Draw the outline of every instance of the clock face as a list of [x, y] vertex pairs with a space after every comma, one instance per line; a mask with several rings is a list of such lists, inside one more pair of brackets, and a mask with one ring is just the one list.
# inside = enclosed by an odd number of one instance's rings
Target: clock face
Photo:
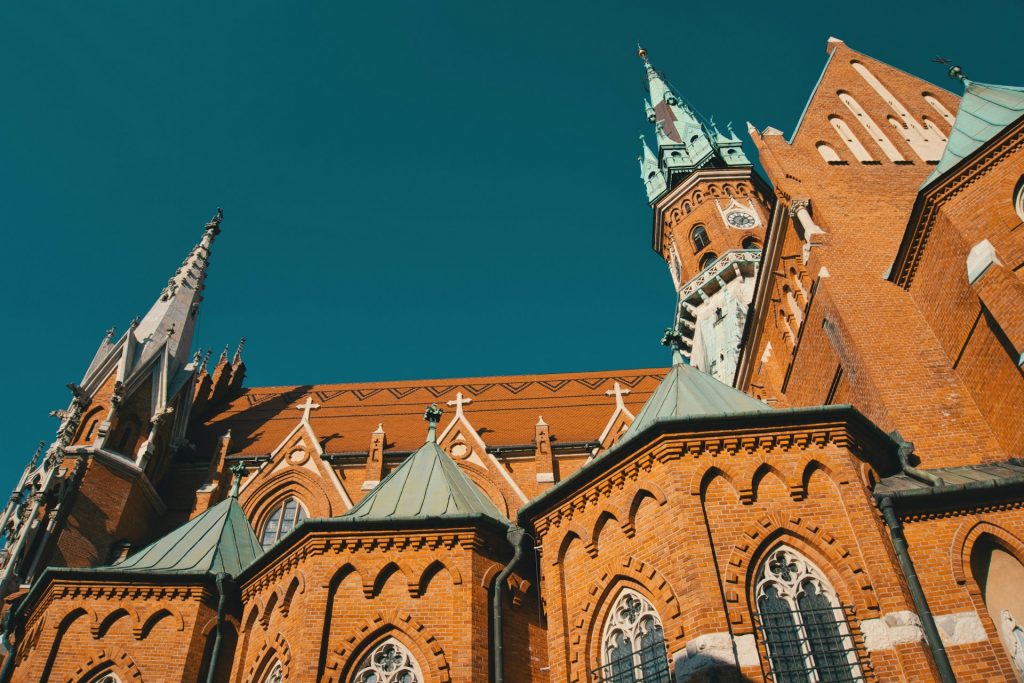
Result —
[[726, 216], [727, 223], [731, 226], [737, 228], [747, 229], [752, 227], [756, 224], [756, 220], [754, 216], [748, 212], [744, 211], [731, 211]]

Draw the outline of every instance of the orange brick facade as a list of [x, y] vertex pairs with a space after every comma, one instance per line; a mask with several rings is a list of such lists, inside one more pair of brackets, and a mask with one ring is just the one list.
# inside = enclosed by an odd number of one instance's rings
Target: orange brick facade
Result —
[[[149, 314], [118, 339], [108, 334], [73, 397], [54, 443], [34, 457], [3, 515], [6, 545], [0, 557], [6, 650], [0, 681], [78, 683], [466, 682], [503, 680], [515, 683], [642, 681], [1024, 681], [1024, 540], [1023, 417], [1024, 265], [1024, 119], [1010, 121], [959, 162], [943, 167], [960, 98], [830, 40], [825, 70], [794, 135], [750, 130], [768, 181], [749, 166], [710, 163], [648, 185], [654, 217], [654, 243], [682, 293], [708, 268], [707, 252], [760, 251], [757, 270], [734, 275], [754, 288], [742, 332], [734, 385], [687, 393], [686, 375], [663, 369], [284, 387], [246, 387], [242, 347], [213, 363], [189, 351], [212, 243], [220, 229], [219, 212]], [[444, 513], [394, 512], [367, 519], [349, 513], [394, 482], [424, 443], [423, 409], [434, 402], [445, 410], [429, 427], [457, 479]], [[204, 523], [232, 504], [249, 527], [225, 527], [207, 547]], [[129, 569], [134, 559], [183, 531], [185, 541], [142, 570]], [[466, 491], [478, 493], [495, 514], [465, 514]], [[424, 485], [423, 506], [437, 506], [435, 485], [410, 478], [401, 495]], [[728, 212], [738, 205], [751, 221], [730, 225]], [[240, 549], [249, 538], [262, 547], [251, 562]], [[708, 243], [693, 242], [699, 225]]]

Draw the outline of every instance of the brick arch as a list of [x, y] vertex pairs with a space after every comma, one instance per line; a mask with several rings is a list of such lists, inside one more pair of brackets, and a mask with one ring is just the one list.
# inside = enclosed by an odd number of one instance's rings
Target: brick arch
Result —
[[93, 638], [99, 639], [105, 636], [117, 621], [124, 617], [129, 617], [132, 621], [132, 625], [133, 631], [138, 631], [142, 626], [142, 621], [138, 613], [134, 608], [119, 606], [111, 610], [101, 617], [95, 612], [92, 614], [93, 622], [90, 628]]
[[419, 577], [415, 584], [415, 591], [412, 590], [413, 584], [410, 584], [410, 589], [411, 597], [419, 597], [425, 594], [430, 584], [440, 573], [445, 572], [447, 573], [453, 586], [457, 585], [461, 585], [462, 581], [461, 573], [454, 567], [449, 566], [439, 559], [436, 559], [431, 562], [419, 573]]
[[970, 572], [967, 568], [970, 564], [970, 556], [977, 541], [985, 535], [991, 536], [1024, 566], [1024, 543], [1016, 536], [1004, 528], [986, 520], [975, 517], [963, 521], [954, 534], [950, 549], [951, 561], [951, 568], [954, 579], [959, 585], [966, 585], [970, 592], [978, 592], [976, 581], [969, 581]]
[[827, 465], [820, 460], [812, 456], [806, 455], [795, 466], [795, 471], [800, 472], [799, 485], [791, 488], [791, 496], [796, 500], [800, 500], [806, 497], [811, 476], [816, 472], [820, 471], [833, 485], [837, 491], [839, 490], [834, 471]]
[[730, 551], [724, 575], [726, 601], [730, 606], [730, 618], [738, 634], [753, 632], [750, 621], [752, 578], [754, 572], [764, 557], [780, 543], [786, 543], [815, 563], [827, 577], [839, 594], [858, 609], [877, 611], [879, 607], [873, 587], [861, 561], [839, 542], [833, 534], [810, 521], [795, 515], [789, 516], [784, 513], [775, 513], [762, 516], [744, 530], [740, 540]]
[[690, 487], [690, 491], [691, 495], [703, 497], [711, 483], [716, 477], [720, 477], [728, 484], [735, 494], [738, 502], [740, 499], [740, 491], [735, 479], [731, 474], [721, 467], [717, 465], [708, 465], [701, 469], [695, 471], [691, 478]]
[[588, 553], [592, 558], [596, 558], [599, 550], [598, 545], [599, 536], [613, 519], [621, 531], [623, 525], [620, 514], [613, 508], [607, 507], [598, 513], [597, 517], [590, 533], [589, 541], [585, 542], [585, 547]]
[[278, 633], [274, 635], [273, 642], [265, 642], [261, 647], [250, 666], [244, 679], [248, 681], [259, 681], [262, 676], [267, 673], [269, 667], [273, 661], [277, 660], [281, 662], [284, 680], [290, 680], [290, 666], [292, 657], [289, 644], [282, 634]]
[[305, 592], [305, 585], [306, 585], [304, 572], [297, 569], [290, 578], [283, 592], [280, 602], [280, 610], [283, 616], [287, 616], [290, 610], [292, 602], [296, 594], [301, 594]]
[[146, 617], [137, 622], [133, 630], [133, 634], [135, 638], [140, 640], [146, 638], [152, 631], [156, 624], [166, 618], [173, 619], [175, 630], [180, 631], [184, 631], [185, 627], [184, 619], [181, 613], [177, 610], [165, 607], [161, 607], [154, 610]]
[[[89, 616], [90, 612], [81, 607], [76, 607], [70, 611], [57, 622], [52, 625], [56, 632], [42, 671], [41, 680], [48, 680], [49, 676], [58, 654], [65, 634], [78, 619]], [[22, 660], [28, 659], [29, 652], [27, 649], [20, 652]]]
[[[788, 491], [792, 491], [793, 487], [786, 474], [773, 464], [766, 462], [761, 462], [754, 468], [749, 477], [749, 485], [740, 491], [740, 497], [744, 502], [751, 503], [757, 500], [758, 494], [758, 489], [766, 477], [773, 474]], [[745, 477], [744, 481], [748, 481]]]
[[331, 507], [331, 496], [322, 479], [301, 468], [291, 467], [284, 471], [270, 474], [254, 489], [247, 489], [240, 497], [239, 502], [259, 537], [270, 512], [289, 497], [295, 497], [303, 504], [310, 517], [328, 517], [335, 513]]
[[394, 561], [388, 561], [376, 574], [373, 579], [372, 583], [367, 583], [364, 578], [363, 589], [365, 597], [369, 599], [378, 596], [392, 576], [400, 573], [405, 580], [405, 584], [408, 590], [413, 591], [418, 584], [410, 577], [414, 574], [408, 570], [410, 569], [402, 563]]
[[553, 564], [557, 565], [562, 563], [571, 545], [573, 540], [578, 540], [585, 543], [585, 533], [576, 524], [571, 524], [559, 544], [558, 550], [553, 560]]
[[509, 518], [511, 509], [508, 501], [516, 497], [514, 491], [508, 490], [507, 483], [494, 481], [487, 470], [467, 461], [461, 461], [457, 464], [493, 503], [503, 515]]
[[653, 483], [647, 482], [637, 488], [629, 505], [626, 520], [621, 527], [628, 538], [634, 538], [636, 531], [636, 517], [642, 504], [646, 500], [653, 500], [660, 506], [665, 505], [668, 499], [661, 488]]
[[401, 610], [387, 610], [376, 614], [348, 633], [331, 652], [331, 657], [326, 666], [323, 679], [324, 683], [338, 683], [349, 680], [362, 655], [370, 648], [387, 637], [395, 637], [408, 647], [416, 656], [425, 677], [432, 683], [451, 683], [451, 671], [442, 647], [434, 635], [408, 613]]
[[591, 584], [588, 591], [589, 598], [571, 624], [570, 649], [570, 681], [587, 680], [586, 674], [595, 653], [600, 652], [601, 631], [611, 605], [622, 589], [628, 587], [645, 596], [658, 611], [667, 638], [682, 638], [684, 631], [681, 622], [681, 608], [678, 598], [662, 574], [650, 564], [632, 557], [608, 564], [600, 571], [600, 578]]
[[126, 683], [143, 683], [142, 675], [134, 661], [127, 653], [120, 651], [109, 653], [102, 648], [82, 664], [68, 677], [64, 679], [64, 683], [87, 683], [102, 673], [113, 673]]

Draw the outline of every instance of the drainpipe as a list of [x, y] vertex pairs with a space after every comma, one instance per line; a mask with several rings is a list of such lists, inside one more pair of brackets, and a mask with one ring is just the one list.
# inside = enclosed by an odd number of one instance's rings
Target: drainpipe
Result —
[[2, 627], [2, 635], [0, 635], [0, 639], [7, 650], [7, 653], [2, 670], [0, 670], [0, 682], [7, 683], [10, 681], [14, 669], [16, 656], [16, 645], [12, 643], [12, 637], [14, 634], [17, 615], [18, 604], [11, 604], [4, 616]]
[[897, 455], [901, 469], [906, 474], [910, 477], [934, 487], [939, 487], [945, 484], [944, 480], [940, 477], [930, 472], [911, 466], [909, 462], [909, 457], [914, 451], [914, 444], [904, 440], [898, 431], [892, 431], [889, 436], [898, 444]]
[[524, 530], [513, 523], [507, 530], [507, 539], [514, 549], [513, 557], [497, 577], [492, 600], [492, 611], [493, 627], [491, 647], [493, 654], [493, 683], [503, 683], [504, 679], [503, 664], [504, 659], [503, 655], [502, 598], [504, 585], [523, 553], [522, 541], [524, 536]]
[[206, 683], [215, 683], [215, 676], [222, 643], [222, 633], [227, 600], [227, 593], [226, 584], [230, 577], [227, 573], [221, 572], [216, 575], [215, 579], [218, 593], [218, 598], [216, 632], [207, 675], [206, 679]]
[[922, 587], [910, 556], [902, 525], [894, 509], [891, 497], [885, 496], [878, 501], [886, 523], [890, 530], [897, 557], [908, 585], [915, 608], [919, 616], [942, 683], [957, 683], [933, 616], [929, 607]]

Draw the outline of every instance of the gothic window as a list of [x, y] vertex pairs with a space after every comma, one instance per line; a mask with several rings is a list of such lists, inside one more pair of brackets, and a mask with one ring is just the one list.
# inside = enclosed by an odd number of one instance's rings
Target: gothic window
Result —
[[1019, 218], [1024, 222], [1024, 175], [1018, 182], [1015, 190], [1014, 199], [1014, 208]]
[[832, 125], [851, 152], [861, 163], [871, 163], [873, 159], [870, 154], [846, 123], [840, 117], [833, 116], [828, 119]]
[[819, 153], [826, 162], [830, 164], [843, 164], [842, 160], [834, 148], [824, 142], [819, 142], [816, 146]]
[[110, 672], [102, 673], [98, 678], [92, 679], [91, 683], [121, 683], [121, 679], [115, 674]]
[[741, 245], [743, 249], [750, 250], [760, 249], [761, 247], [760, 243], [756, 238], [751, 236], [746, 236], [742, 241]]
[[598, 683], [670, 683], [670, 674], [663, 628], [659, 615], [650, 602], [634, 590], [624, 588], [613, 603], [605, 624], [602, 639], [602, 666], [596, 673]]
[[819, 569], [796, 551], [781, 545], [769, 554], [758, 571], [755, 589], [755, 621], [768, 655], [771, 680], [775, 683], [850, 683], [863, 680], [843, 610], [833, 589]]
[[718, 257], [714, 252], [708, 252], [701, 258], [699, 264], [700, 270], [703, 270], [710, 266]]
[[280, 661], [276, 661], [261, 681], [261, 683], [283, 683], [284, 679], [283, 674], [283, 668]]
[[705, 228], [703, 225], [696, 225], [691, 231], [690, 237], [696, 253], [707, 247], [710, 241]]
[[856, 119], [876, 142], [890, 160], [898, 162], [904, 160], [901, 154], [852, 95], [844, 91], [838, 91], [839, 98], [854, 115]]
[[298, 523], [307, 518], [307, 512], [300, 502], [295, 497], [289, 497], [272, 510], [263, 527], [261, 535], [261, 543], [264, 549], [268, 549], [292, 530]]
[[1018, 679], [1024, 681], [1024, 599], [1019, 588], [1024, 580], [1024, 565], [992, 536], [984, 533], [973, 545], [970, 559], [971, 573], [980, 590], [985, 607], [995, 625], [1006, 653], [1014, 669]]
[[419, 666], [412, 654], [404, 645], [394, 638], [388, 638], [370, 651], [360, 663], [353, 679], [355, 683], [422, 683], [424, 679]]

